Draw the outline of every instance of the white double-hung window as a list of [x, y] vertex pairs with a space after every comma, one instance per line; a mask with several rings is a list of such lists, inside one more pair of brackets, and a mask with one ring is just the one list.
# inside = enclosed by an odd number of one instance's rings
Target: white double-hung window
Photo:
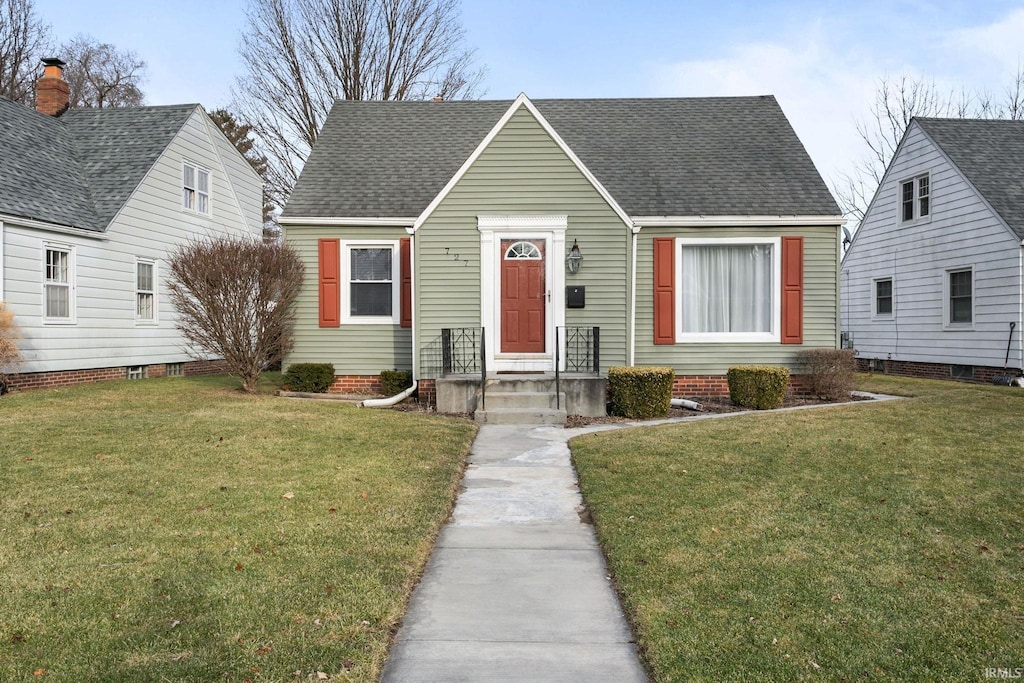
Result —
[[203, 214], [210, 214], [210, 171], [191, 162], [183, 162], [183, 208]]
[[74, 253], [71, 247], [53, 245], [44, 245], [44, 321], [52, 323], [74, 323]]
[[678, 342], [778, 342], [780, 338], [780, 312], [781, 238], [722, 238], [718, 239], [678, 238], [676, 266], [677, 286], [676, 337]]
[[927, 173], [900, 183], [900, 202], [901, 222], [910, 222], [929, 218], [931, 206], [930, 200], [931, 194], [930, 177]]
[[156, 274], [156, 265], [154, 261], [143, 259], [136, 259], [136, 321], [142, 323], [157, 323]]
[[343, 277], [348, 281], [342, 289], [342, 323], [398, 324], [400, 311], [398, 277], [400, 271], [398, 241], [362, 241], [343, 241]]

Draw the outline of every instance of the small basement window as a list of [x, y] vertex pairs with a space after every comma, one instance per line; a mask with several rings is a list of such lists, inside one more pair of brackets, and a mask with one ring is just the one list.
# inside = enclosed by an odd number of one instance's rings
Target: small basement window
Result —
[[132, 380], [141, 379], [145, 378], [146, 374], [146, 366], [129, 366], [127, 369], [127, 379]]
[[958, 365], [954, 364], [950, 366], [950, 374], [952, 379], [970, 380], [974, 379], [974, 366], [970, 365]]
[[183, 363], [167, 363], [166, 366], [166, 376], [171, 377], [180, 377], [184, 375], [183, 370]]

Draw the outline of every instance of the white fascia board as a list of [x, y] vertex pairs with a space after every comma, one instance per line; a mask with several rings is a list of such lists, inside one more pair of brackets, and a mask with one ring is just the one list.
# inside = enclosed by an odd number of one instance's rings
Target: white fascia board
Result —
[[636, 216], [631, 219], [635, 231], [645, 227], [730, 227], [819, 226], [841, 226], [847, 222], [846, 218], [840, 215], [816, 216], [779, 216], [765, 215], [763, 216]]
[[414, 231], [418, 230], [464, 175], [521, 106], [525, 106], [539, 123], [627, 226], [632, 227], [632, 222], [626, 213], [559, 135], [528, 98], [525, 93], [520, 93], [496, 124], [440, 192], [417, 219], [413, 227]]
[[282, 225], [338, 226], [394, 227], [409, 227], [415, 223], [417, 217], [282, 217], [277, 220]]
[[86, 229], [8, 215], [0, 214], [0, 220], [10, 226], [16, 226], [24, 228], [46, 231], [83, 237], [100, 241], [107, 241], [105, 233]]

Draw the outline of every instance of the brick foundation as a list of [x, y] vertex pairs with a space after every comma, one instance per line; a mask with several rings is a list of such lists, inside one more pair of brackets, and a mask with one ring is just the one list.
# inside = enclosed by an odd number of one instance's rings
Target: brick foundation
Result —
[[[676, 376], [674, 380], [672, 394], [676, 398], [715, 397], [727, 397], [729, 393], [727, 377], [723, 375], [697, 375], [693, 376]], [[809, 395], [806, 377], [798, 375], [792, 375], [789, 380], [789, 393], [795, 396], [802, 397]]]
[[[10, 388], [24, 391], [45, 388], [65, 387], [81, 384], [123, 379], [127, 378], [127, 366], [17, 374], [7, 376]], [[194, 361], [182, 363], [184, 376], [197, 376], [223, 373], [227, 371], [226, 364], [222, 359], [211, 361]], [[144, 365], [147, 378], [165, 377], [168, 371], [165, 364]]]
[[327, 391], [331, 392], [353, 394], [380, 394], [382, 391], [382, 386], [379, 375], [336, 375], [332, 384]]
[[420, 402], [430, 405], [436, 406], [436, 385], [434, 379], [421, 379], [418, 383], [417, 392]]
[[969, 379], [952, 377], [952, 364], [918, 362], [863, 358], [857, 358], [857, 370], [863, 372], [876, 372], [900, 376], [990, 384], [996, 374], [1004, 374], [1017, 375], [1017, 368], [1004, 369], [1000, 367], [973, 365], [974, 377]]

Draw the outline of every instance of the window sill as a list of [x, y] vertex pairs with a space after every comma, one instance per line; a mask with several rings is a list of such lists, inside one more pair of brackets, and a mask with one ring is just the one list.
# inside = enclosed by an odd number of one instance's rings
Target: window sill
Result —
[[676, 344], [690, 344], [694, 343], [709, 344], [781, 343], [780, 336], [769, 333], [725, 333], [719, 334], [711, 333], [677, 334]]
[[871, 320], [874, 322], [892, 322], [895, 320], [895, 316], [891, 314], [876, 314], [871, 316]]
[[45, 326], [72, 326], [77, 324], [77, 319], [48, 319], [44, 318], [41, 323]]
[[942, 326], [944, 331], [972, 331], [976, 328], [973, 322], [971, 323], [946, 323]]
[[906, 221], [899, 221], [898, 226], [901, 227], [913, 227], [930, 223], [932, 219], [931, 215], [924, 217]]
[[401, 321], [397, 318], [385, 317], [352, 317], [344, 318], [340, 321], [342, 326], [349, 325], [367, 325], [390, 326], [399, 326]]
[[204, 213], [194, 209], [190, 209], [186, 207], [181, 207], [182, 212], [186, 214], [200, 218], [211, 218], [211, 212]]
[[135, 320], [135, 327], [159, 327], [159, 321]]

